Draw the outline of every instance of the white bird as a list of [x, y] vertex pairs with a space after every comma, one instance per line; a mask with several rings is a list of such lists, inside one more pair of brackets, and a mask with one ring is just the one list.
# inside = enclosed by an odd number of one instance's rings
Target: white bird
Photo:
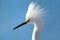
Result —
[[39, 36], [42, 25], [42, 17], [43, 17], [45, 12], [43, 8], [41, 8], [41, 6], [36, 3], [32, 2], [29, 4], [29, 5], [26, 16], [26, 18], [25, 22], [24, 22], [13, 29], [14, 31], [17, 27], [18, 28], [25, 24], [30, 23], [34, 24], [34, 27], [32, 35], [32, 40], [39, 40], [40, 36]]

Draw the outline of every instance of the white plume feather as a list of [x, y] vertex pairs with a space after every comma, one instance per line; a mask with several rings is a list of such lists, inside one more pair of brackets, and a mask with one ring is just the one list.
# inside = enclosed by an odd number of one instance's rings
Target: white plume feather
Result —
[[26, 18], [28, 18], [35, 17], [33, 18], [38, 17], [42, 17], [45, 12], [43, 8], [42, 9], [40, 5], [37, 5], [37, 3], [31, 2], [29, 6], [27, 11]]

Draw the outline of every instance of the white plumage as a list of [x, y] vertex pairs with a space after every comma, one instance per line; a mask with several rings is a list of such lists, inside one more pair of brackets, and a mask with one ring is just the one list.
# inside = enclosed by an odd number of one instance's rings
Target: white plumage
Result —
[[31, 21], [34, 25], [34, 28], [32, 36], [32, 40], [39, 40], [40, 38], [40, 36], [39, 36], [42, 25], [42, 20], [41, 19], [44, 15], [45, 12], [43, 8], [41, 8], [41, 6], [36, 3], [32, 2], [33, 3], [30, 3], [28, 8], [26, 16], [26, 20], [29, 19], [30, 19], [30, 23]]
[[13, 29], [14, 31], [17, 27], [18, 28], [23, 25], [29, 23], [27, 22], [31, 23], [31, 21], [33, 25], [34, 23], [34, 27], [32, 36], [32, 40], [39, 40], [40, 36], [38, 35], [40, 35], [40, 31], [42, 26], [42, 20], [41, 20], [44, 15], [45, 12], [43, 8], [41, 8], [41, 6], [36, 3], [32, 2], [29, 4], [29, 5], [26, 16], [26, 21], [19, 25]]
[[36, 18], [37, 17], [41, 18], [44, 14], [45, 12], [43, 8], [42, 9], [40, 5], [37, 5], [37, 3], [31, 2], [29, 5], [26, 16], [26, 20], [28, 18], [32, 18], [32, 17]]

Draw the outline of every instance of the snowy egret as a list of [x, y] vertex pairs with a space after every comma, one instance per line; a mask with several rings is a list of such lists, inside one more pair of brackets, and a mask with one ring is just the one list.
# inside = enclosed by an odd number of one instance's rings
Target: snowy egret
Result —
[[41, 18], [42, 18], [45, 12], [43, 8], [41, 8], [41, 6], [36, 3], [32, 2], [29, 4], [29, 5], [26, 16], [26, 18], [25, 22], [24, 22], [21, 24], [17, 26], [12, 30], [16, 30], [15, 29], [20, 27], [23, 25], [24, 25], [28, 23], [30, 23], [34, 24], [34, 28], [32, 36], [32, 40], [39, 40], [39, 34], [42, 26], [42, 22]]

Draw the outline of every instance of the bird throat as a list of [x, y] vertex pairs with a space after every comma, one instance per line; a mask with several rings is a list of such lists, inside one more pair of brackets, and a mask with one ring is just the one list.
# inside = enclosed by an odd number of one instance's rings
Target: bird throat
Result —
[[34, 24], [34, 27], [32, 36], [32, 40], [40, 40], [40, 28], [39, 24]]

